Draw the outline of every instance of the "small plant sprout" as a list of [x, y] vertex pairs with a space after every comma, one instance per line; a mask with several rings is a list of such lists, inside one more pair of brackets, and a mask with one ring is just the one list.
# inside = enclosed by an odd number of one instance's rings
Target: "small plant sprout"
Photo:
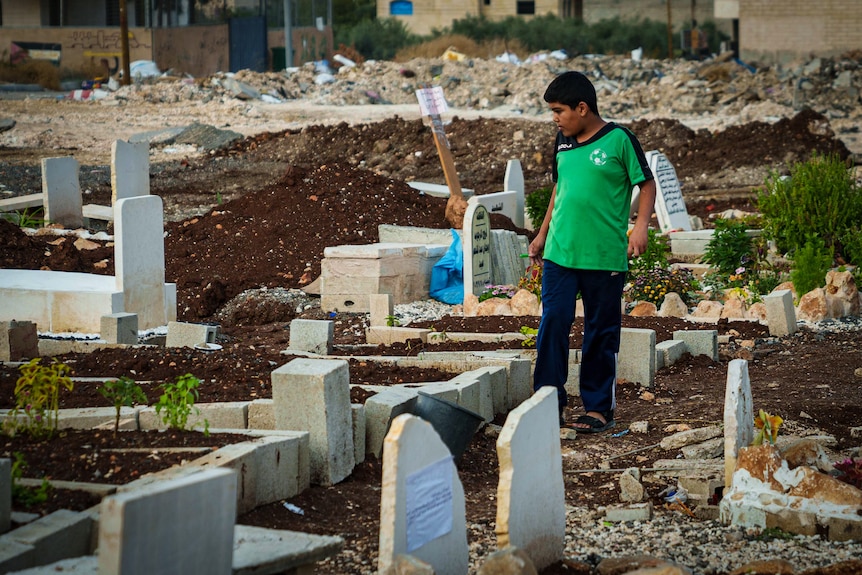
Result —
[[521, 326], [520, 333], [527, 337], [521, 341], [522, 347], [535, 347], [536, 343], [536, 337], [538, 333], [538, 329], [527, 326]]
[[147, 398], [142, 389], [135, 381], [128, 377], [123, 376], [118, 379], [105, 381], [103, 385], [98, 389], [99, 393], [112, 403], [116, 410], [114, 428], [114, 436], [118, 431], [122, 407], [131, 407], [135, 404], [146, 404]]
[[[201, 411], [193, 405], [199, 396], [198, 388], [201, 383], [199, 379], [190, 374], [184, 374], [178, 378], [176, 382], [168, 382], [161, 386], [163, 392], [155, 406], [156, 413], [160, 416], [162, 423], [173, 429], [186, 430], [188, 423], [188, 419], [193, 411], [197, 415]], [[208, 421], [204, 420], [204, 432], [207, 436], [209, 432]]]
[[755, 426], [758, 430], [752, 445], [757, 446], [762, 444], [767, 441], [774, 446], [778, 435], [778, 430], [783, 420], [780, 416], [774, 416], [767, 413], [761, 409], [754, 422]]
[[[51, 436], [58, 425], [60, 389], [64, 387], [70, 391], [74, 388], [70, 375], [72, 370], [69, 366], [54, 359], [51, 364], [46, 366], [40, 365], [41, 358], [35, 358], [18, 368], [22, 374], [17, 380], [14, 392], [14, 407], [8, 413], [4, 427], [9, 434], [14, 435], [20, 427], [33, 437]], [[25, 420], [22, 424], [19, 419], [23, 414]]]
[[399, 320], [398, 320], [397, 316], [393, 315], [387, 315], [386, 318], [386, 325], [389, 327], [396, 327], [401, 325]]
[[23, 472], [27, 465], [22, 453], [16, 451], [12, 453], [13, 459], [11, 472], [12, 486], [12, 499], [27, 508], [46, 502], [53, 487], [44, 476], [39, 487], [30, 487], [22, 484]]

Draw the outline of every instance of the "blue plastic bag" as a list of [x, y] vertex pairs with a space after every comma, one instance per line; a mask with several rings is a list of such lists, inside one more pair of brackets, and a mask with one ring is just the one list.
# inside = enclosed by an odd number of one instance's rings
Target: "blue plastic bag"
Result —
[[460, 237], [456, 230], [451, 229], [453, 240], [447, 251], [433, 267], [431, 273], [429, 296], [441, 302], [452, 305], [463, 303], [464, 295], [463, 272], [463, 250]]

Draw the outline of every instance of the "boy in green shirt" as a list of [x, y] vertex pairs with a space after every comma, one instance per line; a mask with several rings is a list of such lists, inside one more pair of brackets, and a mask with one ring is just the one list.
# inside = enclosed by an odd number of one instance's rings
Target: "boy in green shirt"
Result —
[[[596, 92], [588, 78], [579, 72], [565, 72], [551, 82], [544, 95], [558, 127], [552, 176], [555, 184], [545, 218], [529, 249], [531, 263], [543, 265], [542, 316], [536, 342], [537, 360], [534, 375], [534, 389], [548, 385], [557, 387], [561, 425], [566, 425], [563, 415], [567, 400], [565, 388], [568, 370], [569, 336], [574, 319], [577, 295], [582, 297], [584, 308], [584, 334], [580, 367], [580, 394], [586, 413], [567, 426], [583, 433], [598, 433], [614, 426], [616, 367], [622, 321], [621, 300], [629, 258], [642, 254], [647, 247], [648, 225], [654, 206], [656, 186], [640, 143], [630, 131], [616, 124], [605, 122], [598, 113]], [[641, 186], [636, 222], [629, 233], [629, 218], [633, 186]]]

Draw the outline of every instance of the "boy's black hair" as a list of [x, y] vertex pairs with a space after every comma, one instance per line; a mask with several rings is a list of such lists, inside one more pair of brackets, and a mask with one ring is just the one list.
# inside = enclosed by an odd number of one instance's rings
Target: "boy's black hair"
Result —
[[545, 92], [543, 98], [546, 102], [551, 103], [555, 102], [575, 108], [580, 102], [584, 102], [594, 114], [598, 115], [596, 91], [592, 83], [584, 74], [574, 71], [568, 71], [559, 75], [550, 83]]

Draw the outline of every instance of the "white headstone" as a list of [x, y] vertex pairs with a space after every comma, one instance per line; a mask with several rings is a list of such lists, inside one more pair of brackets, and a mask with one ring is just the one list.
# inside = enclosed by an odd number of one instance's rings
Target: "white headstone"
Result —
[[500, 477], [497, 494], [498, 499], [496, 531], [500, 550], [510, 545], [524, 550], [530, 557], [536, 569], [540, 570], [562, 559], [564, 551], [566, 508], [558, 420], [558, 402], [555, 388], [547, 386], [541, 388], [529, 399], [511, 411], [497, 441], [497, 452], [500, 465]]
[[276, 430], [309, 431], [309, 436], [311, 483], [327, 486], [335, 484], [350, 476], [355, 465], [352, 414], [350, 395], [348, 363], [344, 360], [297, 358], [273, 371], [271, 375]]
[[112, 194], [112, 205], [116, 205], [119, 200], [132, 197], [150, 195], [149, 164], [149, 143], [145, 141], [133, 143], [116, 140], [112, 145], [112, 168], [111, 172]]
[[491, 268], [491, 231], [490, 216], [486, 208], [477, 202], [476, 196], [468, 200], [468, 205], [464, 215], [463, 234], [463, 252], [464, 258], [463, 273], [465, 294], [469, 293], [480, 295], [484, 290], [486, 285], [490, 284], [492, 279]]
[[504, 191], [512, 191], [516, 192], [516, 206], [515, 217], [511, 219], [515, 225], [521, 228], [525, 227], [525, 185], [522, 167], [520, 161], [516, 159], [511, 159], [507, 162], [507, 166], [504, 178]]
[[156, 573], [182, 573], [186, 575], [229, 575], [232, 571], [232, 558], [237, 494], [237, 479], [235, 471], [221, 468], [211, 468], [179, 478], [155, 482], [146, 486], [106, 497], [100, 504], [98, 546], [98, 572], [122, 575], [150, 575]]
[[392, 565], [398, 555], [409, 554], [431, 565], [436, 575], [463, 575], [468, 572], [469, 554], [467, 535], [464, 492], [451, 454], [431, 424], [412, 414], [402, 414], [394, 419], [384, 442], [378, 570], [383, 573]]
[[148, 195], [119, 200], [115, 206], [115, 267], [116, 287], [124, 293], [124, 312], [138, 314], [139, 329], [144, 330], [166, 325], [168, 321], [165, 300], [165, 264], [163, 203], [159, 196]]
[[74, 157], [60, 157], [58, 158], [45, 158], [41, 159], [42, 175], [43, 204], [45, 211], [45, 219], [50, 222], [61, 224], [68, 228], [77, 228], [83, 226], [83, 216], [82, 199], [79, 182], [79, 163]]
[[733, 474], [736, 467], [737, 458], [740, 448], [747, 447], [752, 443], [754, 436], [754, 418], [751, 388], [748, 371], [748, 364], [746, 360], [734, 359], [728, 365], [724, 410], [724, 437], [725, 487], [726, 491], [730, 489]]
[[[506, 216], [514, 223], [518, 213], [517, 193], [513, 191], [498, 192], [474, 196], [468, 201], [475, 199], [476, 202], [482, 205], [492, 214], [498, 214]], [[523, 214], [523, 205], [520, 212]]]
[[[654, 176], [657, 190], [655, 205], [655, 210], [662, 232], [677, 230], [691, 231], [691, 224], [682, 194], [679, 180], [673, 166], [664, 154], [657, 151], [646, 152], [646, 157]], [[632, 195], [631, 213], [636, 211], [639, 194], [639, 188]]]

